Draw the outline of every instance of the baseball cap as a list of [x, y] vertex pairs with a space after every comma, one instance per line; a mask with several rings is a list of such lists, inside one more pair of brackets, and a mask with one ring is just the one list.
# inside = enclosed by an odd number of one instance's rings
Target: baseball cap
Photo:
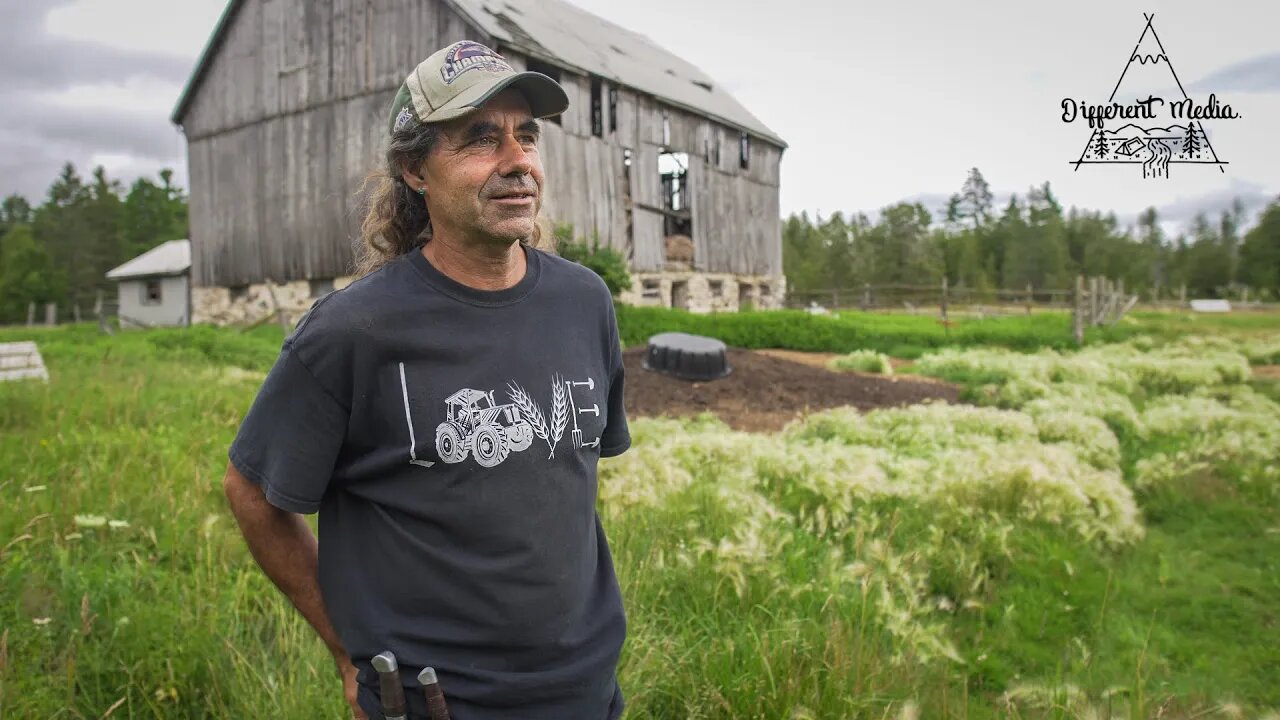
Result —
[[509, 87], [516, 87], [523, 93], [536, 119], [562, 113], [570, 104], [563, 88], [549, 76], [532, 71], [518, 72], [497, 52], [477, 42], [459, 41], [439, 50], [418, 65], [401, 86], [393, 102], [389, 119], [389, 132], [393, 132], [412, 121], [427, 123], [447, 121], [464, 115], [479, 107], [491, 97]]

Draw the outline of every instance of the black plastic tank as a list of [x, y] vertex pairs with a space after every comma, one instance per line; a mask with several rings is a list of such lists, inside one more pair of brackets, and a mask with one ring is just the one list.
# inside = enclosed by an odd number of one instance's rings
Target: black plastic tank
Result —
[[677, 332], [668, 332], [653, 336], [649, 339], [644, 368], [684, 379], [703, 381], [722, 378], [730, 374], [731, 370], [727, 362], [725, 342], [713, 338]]

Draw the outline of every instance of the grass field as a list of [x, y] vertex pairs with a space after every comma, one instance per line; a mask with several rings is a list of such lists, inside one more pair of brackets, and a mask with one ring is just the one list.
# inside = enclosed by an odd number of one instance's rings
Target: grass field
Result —
[[[974, 406], [927, 406], [870, 413], [827, 411], [771, 436], [733, 432], [711, 417], [687, 421], [632, 419], [633, 450], [602, 463], [600, 507], [627, 603], [629, 634], [620, 670], [630, 718], [1128, 718], [1275, 717], [1280, 705], [1280, 381], [1255, 379], [1249, 365], [1280, 361], [1280, 317], [1140, 315], [1111, 333], [1097, 333], [1083, 352], [1058, 353], [1057, 326], [989, 323], [952, 348], [922, 355], [912, 370], [965, 383]], [[204, 327], [102, 336], [91, 326], [3, 331], [0, 340], [36, 339], [49, 366], [52, 383], [0, 384], [0, 717], [345, 718], [333, 665], [318, 640], [254, 564], [225, 506], [221, 486], [226, 447], [280, 346], [278, 327], [243, 333]], [[859, 319], [839, 318], [841, 351], [940, 348], [929, 318]], [[715, 319], [728, 343], [762, 346], [801, 320], [760, 313], [760, 321]], [[673, 327], [656, 314], [620, 307], [623, 336], [630, 344], [666, 328], [709, 332], [696, 317]]]

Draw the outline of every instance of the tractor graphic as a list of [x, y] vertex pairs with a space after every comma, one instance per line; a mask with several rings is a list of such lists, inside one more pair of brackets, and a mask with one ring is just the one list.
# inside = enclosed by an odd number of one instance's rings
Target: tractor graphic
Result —
[[514, 404], [497, 405], [493, 399], [493, 391], [486, 392], [465, 388], [446, 398], [447, 419], [436, 427], [436, 449], [439, 456], [445, 463], [463, 462], [470, 450], [478, 464], [484, 467], [493, 467], [505, 460], [511, 451], [522, 451], [529, 447], [533, 438], [533, 428]]

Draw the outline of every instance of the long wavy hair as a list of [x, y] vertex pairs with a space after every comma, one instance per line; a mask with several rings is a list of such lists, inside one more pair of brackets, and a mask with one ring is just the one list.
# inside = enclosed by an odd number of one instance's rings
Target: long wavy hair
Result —
[[[431, 219], [423, 197], [403, 180], [403, 170], [418, 172], [440, 140], [442, 134], [439, 124], [410, 122], [408, 126], [394, 132], [386, 141], [383, 163], [366, 176], [356, 196], [364, 213], [361, 229], [361, 241], [356, 253], [354, 277], [363, 277], [431, 240]], [[520, 239], [521, 243], [537, 248], [550, 250], [555, 240], [540, 212], [530, 237]]]

